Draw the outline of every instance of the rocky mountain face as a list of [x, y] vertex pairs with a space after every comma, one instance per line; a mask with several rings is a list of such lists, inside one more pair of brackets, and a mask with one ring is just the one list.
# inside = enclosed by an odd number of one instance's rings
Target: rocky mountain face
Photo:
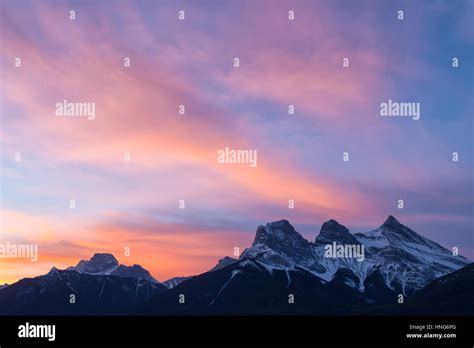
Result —
[[117, 260], [112, 254], [106, 253], [97, 253], [89, 260], [82, 260], [74, 267], [70, 267], [66, 270], [73, 270], [81, 273], [93, 275], [114, 275], [124, 277], [131, 277], [148, 280], [149, 282], [160, 283], [152, 277], [148, 270], [145, 269], [141, 266], [136, 264], [132, 266], [120, 265]]
[[118, 268], [119, 264], [116, 258], [112, 254], [104, 253], [97, 253], [89, 260], [82, 260], [74, 267], [69, 267], [68, 270], [74, 270], [80, 273], [83, 273], [95, 275], [105, 275], [109, 274]]
[[[258, 227], [252, 246], [244, 251], [239, 260], [184, 281], [166, 293], [155, 297], [148, 302], [147, 309], [148, 313], [219, 314], [304, 314], [308, 313], [327, 314], [368, 313], [373, 307], [375, 315], [382, 308], [394, 308], [394, 314], [402, 308], [396, 305], [400, 293], [408, 298], [431, 287], [441, 275], [449, 274], [471, 263], [461, 256], [454, 256], [450, 251], [418, 234], [398, 221], [392, 215], [377, 230], [352, 235], [347, 228], [334, 220], [329, 220], [322, 225], [321, 231], [313, 244], [302, 237], [286, 219]], [[364, 260], [351, 257], [328, 257], [326, 253], [327, 245], [335, 245], [364, 247]], [[474, 299], [474, 293], [470, 289], [468, 296]]]
[[[330, 220], [324, 223], [319, 234], [313, 243], [306, 240], [285, 220], [274, 222], [258, 228], [255, 239], [251, 247], [244, 251], [240, 258], [252, 257], [265, 252], [259, 260], [264, 266], [277, 269], [292, 269], [297, 266], [304, 268], [321, 278], [330, 282], [339, 269], [348, 269], [357, 277], [350, 284], [361, 292], [365, 291], [365, 280], [372, 274], [382, 278], [384, 284], [394, 292], [409, 295], [425, 286], [431, 281], [441, 276], [454, 271], [471, 262], [461, 256], [454, 256], [450, 251], [436, 243], [421, 236], [390, 215], [378, 229], [364, 233], [351, 234], [347, 228], [334, 220]], [[334, 244], [344, 246], [364, 246], [364, 256], [363, 261], [354, 257], [326, 257], [326, 246]]]
[[162, 283], [165, 286], [169, 289], [170, 289], [191, 278], [191, 276], [185, 276], [183, 277], [174, 277], [167, 280]]
[[456, 271], [443, 276], [433, 281], [412, 296], [408, 297], [402, 305], [395, 304], [357, 309], [354, 314], [385, 315], [474, 315], [474, 287], [470, 286], [474, 283], [474, 263], [472, 263]]
[[[112, 254], [96, 254], [89, 260], [80, 261], [76, 266], [60, 271], [54, 268], [46, 275], [21, 281], [0, 289], [0, 314], [235, 314], [314, 314], [329, 315], [352, 314], [378, 314], [467, 313], [466, 304], [474, 303], [474, 291], [468, 284], [472, 283], [473, 271], [472, 262], [461, 256], [455, 256], [447, 249], [417, 233], [390, 215], [376, 230], [353, 234], [344, 226], [333, 220], [326, 221], [313, 242], [307, 240], [285, 219], [258, 227], [252, 245], [244, 251], [238, 260], [228, 257], [221, 258], [215, 267], [202, 274], [190, 277], [177, 277], [160, 284], [140, 265], [128, 266], [120, 265]], [[69, 303], [71, 294], [76, 295], [76, 304]], [[401, 294], [406, 300], [402, 306], [397, 301]], [[350, 253], [358, 249], [357, 256]]]
[[50, 272], [45, 275], [32, 278], [25, 278], [5, 288], [0, 290], [0, 315], [97, 315], [128, 314], [143, 306], [147, 300], [167, 290], [163, 285], [138, 278], [107, 275], [92, 275], [71, 270], [59, 270], [53, 267]]
[[[146, 304], [145, 314], [192, 314], [230, 315], [239, 314], [243, 315], [262, 314], [301, 314], [322, 313], [341, 314], [347, 312], [355, 305], [362, 305], [363, 301], [357, 294], [349, 289], [348, 293], [343, 292], [349, 288], [343, 288], [342, 292], [334, 288], [325, 286], [324, 281], [306, 270], [296, 267], [290, 270], [270, 270], [255, 259], [246, 258], [223, 268], [196, 276], [182, 283], [165, 293], [154, 297]], [[341, 299], [342, 294], [346, 299]]]

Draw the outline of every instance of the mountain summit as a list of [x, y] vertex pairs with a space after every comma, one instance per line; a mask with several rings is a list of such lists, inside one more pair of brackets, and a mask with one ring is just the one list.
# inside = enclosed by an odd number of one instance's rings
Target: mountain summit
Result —
[[[258, 226], [252, 246], [245, 249], [238, 260], [228, 257], [223, 257], [213, 269], [196, 276], [170, 279], [164, 286], [156, 281], [147, 270], [138, 265], [122, 266], [112, 254], [96, 254], [89, 260], [84, 260], [66, 270], [51, 269], [46, 275], [25, 279], [0, 289], [0, 314], [59, 315], [72, 314], [223, 314], [320, 314], [379, 313], [384, 310], [394, 314], [409, 308], [415, 314], [437, 306], [433, 313], [465, 313], [474, 296], [472, 289], [458, 284], [470, 284], [474, 272], [470, 261], [461, 256], [455, 256], [449, 250], [417, 233], [390, 215], [384, 223], [374, 230], [362, 233], [351, 234], [348, 228], [334, 220], [324, 222], [314, 243], [307, 241], [286, 219]], [[363, 251], [365, 257], [360, 259], [345, 251], [354, 247]], [[64, 305], [71, 294], [76, 294], [80, 302], [72, 306]], [[407, 302], [401, 307], [396, 300], [401, 293], [407, 296]], [[344, 252], [326, 253], [334, 245], [342, 247]], [[186, 303], [177, 302], [182, 295], [186, 296]], [[293, 296], [294, 302], [289, 302], [289, 295]]]
[[330, 221], [324, 222], [321, 228], [319, 235], [316, 237], [315, 242], [316, 245], [321, 245], [330, 244], [334, 242], [342, 244], [360, 244], [358, 240], [352, 235], [346, 227], [340, 224], [336, 221], [331, 219]]
[[264, 244], [269, 246], [278, 244], [282, 242], [288, 241], [292, 241], [298, 243], [303, 243], [307, 242], [295, 229], [287, 220], [284, 219], [282, 220], [268, 223], [264, 226], [262, 225], [258, 227], [256, 233], [255, 238], [253, 244]]
[[[264, 226], [259, 226], [252, 246], [243, 252], [240, 259], [258, 257], [258, 262], [267, 267], [274, 269], [290, 270], [300, 267], [310, 271], [317, 276], [329, 282], [333, 279], [339, 269], [350, 270], [359, 281], [353, 281], [354, 277], [349, 277], [355, 289], [364, 292], [366, 288], [366, 280], [375, 281], [374, 277], [380, 278], [377, 282], [397, 293], [410, 294], [421, 288], [434, 279], [454, 271], [470, 263], [470, 261], [461, 256], [454, 256], [450, 251], [436, 243], [420, 235], [390, 215], [378, 229], [363, 233], [351, 234], [345, 226], [332, 219], [324, 223], [313, 244], [308, 241], [286, 220], [268, 223]], [[357, 245], [364, 247], [364, 262], [358, 262], [355, 258], [347, 257], [340, 257], [328, 258], [325, 254], [325, 247], [334, 244], [351, 247]]]
[[408, 227], [404, 225], [394, 217], [391, 214], [379, 228], [381, 233], [387, 238], [392, 241], [396, 242], [396, 240], [403, 241], [411, 243], [424, 244], [430, 247], [435, 248], [442, 250], [447, 250], [436, 243], [425, 238], [420, 235]]
[[383, 226], [389, 227], [396, 228], [399, 226], [403, 226], [402, 225], [394, 216], [390, 215], [389, 215], [383, 224]]
[[136, 264], [132, 266], [121, 265], [113, 255], [109, 253], [97, 253], [89, 260], [82, 260], [74, 267], [70, 267], [66, 270], [73, 270], [80, 273], [95, 275], [114, 275], [124, 277], [131, 277], [140, 279], [144, 279], [151, 282], [159, 283], [156, 279], [152, 277], [148, 270], [145, 269], [141, 266]]
[[90, 260], [81, 260], [73, 269], [80, 273], [95, 274], [99, 275], [102, 274], [109, 274], [115, 270], [119, 265], [118, 261], [112, 254], [106, 253], [95, 253]]
[[[364, 233], [351, 234], [347, 228], [333, 219], [324, 223], [314, 243], [308, 241], [286, 220], [271, 222], [258, 227], [251, 247], [245, 249], [238, 260], [208, 272], [195, 276], [176, 285], [166, 293], [155, 296], [147, 305], [147, 312], [158, 314], [172, 314], [176, 312], [176, 299], [181, 294], [186, 294], [188, 305], [178, 307], [181, 312], [194, 314], [199, 313], [226, 314], [271, 313], [288, 314], [292, 313], [343, 314], [375, 308], [374, 313], [382, 308], [400, 308], [397, 301], [399, 295], [404, 294], [408, 299], [444, 274], [449, 274], [471, 262], [461, 256], [455, 256], [438, 244], [423, 237], [404, 225], [393, 216], [389, 216], [383, 224], [375, 230]], [[336, 246], [364, 248], [365, 257], [361, 260], [345, 254], [333, 256], [325, 254], [326, 248]], [[295, 303], [288, 306], [288, 294], [294, 295]], [[457, 313], [463, 306], [455, 305], [450, 310]], [[472, 297], [472, 291], [466, 290], [466, 294]]]
[[287, 268], [292, 268], [295, 264], [303, 265], [308, 267], [314, 263], [311, 243], [306, 240], [286, 219], [274, 222], [268, 223], [265, 226], [261, 225], [257, 229], [254, 241], [251, 247], [244, 250], [239, 259], [248, 258], [254, 258], [258, 257], [265, 265]]

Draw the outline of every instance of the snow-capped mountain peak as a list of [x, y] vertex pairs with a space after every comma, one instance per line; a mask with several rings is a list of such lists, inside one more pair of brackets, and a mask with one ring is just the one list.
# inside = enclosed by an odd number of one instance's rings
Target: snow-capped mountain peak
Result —
[[159, 283], [150, 273], [150, 272], [139, 265], [128, 266], [120, 264], [112, 254], [108, 253], [97, 253], [89, 260], [82, 260], [74, 267], [67, 268], [67, 270], [73, 270], [80, 273], [95, 275], [114, 275], [124, 277], [131, 277], [141, 279], [145, 279], [151, 282]]
[[310, 244], [301, 234], [297, 232], [293, 226], [286, 220], [281, 220], [279, 221], [267, 223], [265, 226], [259, 226], [257, 229], [255, 238], [252, 247], [256, 247], [259, 251], [257, 254], [269, 249], [286, 254], [292, 254], [296, 251], [300, 251], [309, 250]]
[[381, 233], [390, 240], [391, 239], [402, 240], [406, 242], [411, 242], [421, 244], [431, 244], [430, 241], [420, 235], [411, 229], [401, 223], [395, 218], [391, 214], [386, 220], [380, 227]]
[[290, 269], [296, 264], [309, 267], [314, 265], [314, 257], [311, 244], [299, 233], [295, 229], [286, 219], [274, 222], [268, 223], [264, 226], [262, 225], [257, 228], [255, 239], [251, 247], [244, 250], [240, 257], [240, 260], [247, 258], [254, 258], [258, 256], [262, 263], [275, 268]]
[[304, 243], [307, 242], [294, 228], [287, 220], [284, 219], [282, 220], [268, 223], [264, 226], [262, 225], [258, 227], [255, 238], [253, 244], [265, 244], [271, 246], [282, 242], [291, 241], [300, 242]]
[[77, 272], [82, 273], [101, 275], [105, 275], [109, 274], [115, 270], [119, 265], [118, 261], [112, 254], [108, 253], [95, 253], [91, 259], [87, 261], [81, 260], [74, 268]]
[[315, 242], [316, 245], [323, 245], [330, 244], [334, 242], [342, 244], [360, 244], [358, 240], [352, 235], [346, 227], [340, 224], [336, 220], [331, 219], [331, 220], [324, 222], [321, 228], [319, 235], [316, 237]]
[[[351, 234], [347, 228], [334, 220], [329, 220], [322, 225], [321, 230], [314, 243], [309, 242], [295, 230], [293, 226], [286, 220], [277, 221], [258, 227], [253, 245], [242, 253], [240, 260], [247, 258], [253, 258], [260, 255], [256, 261], [265, 266], [274, 269], [292, 270], [298, 267], [303, 268], [326, 281], [330, 281], [339, 269], [350, 269], [359, 280], [356, 286], [361, 292], [365, 291], [364, 281], [369, 278], [379, 277], [381, 283], [385, 283], [386, 287], [397, 293], [410, 294], [424, 286], [431, 281], [443, 275], [454, 271], [470, 263], [470, 261], [461, 256], [454, 256], [449, 250], [434, 242], [420, 235], [390, 215], [380, 227], [370, 232]], [[362, 262], [351, 256], [344, 256], [328, 257], [325, 252], [327, 245], [334, 244], [345, 246], [353, 246], [364, 247], [364, 258]]]

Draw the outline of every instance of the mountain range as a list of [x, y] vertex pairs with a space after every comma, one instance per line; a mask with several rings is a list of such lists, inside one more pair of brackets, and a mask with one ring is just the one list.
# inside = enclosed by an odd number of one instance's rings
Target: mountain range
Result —
[[[349, 314], [381, 314], [388, 315], [417, 314], [472, 314], [474, 301], [473, 278], [474, 267], [469, 260], [420, 235], [390, 215], [381, 226], [369, 232], [352, 234], [346, 227], [331, 219], [324, 223], [314, 242], [308, 241], [286, 220], [275, 221], [258, 227], [252, 245], [243, 252], [238, 259], [224, 257], [212, 269], [199, 275], [173, 278], [161, 283], [140, 265], [120, 265], [112, 254], [96, 254], [91, 258], [65, 270], [52, 269], [48, 274], [33, 278], [26, 278], [0, 289], [0, 314], [20, 315], [27, 314], [65, 315], [73, 314], [304, 314], [340, 315]], [[327, 255], [332, 246], [353, 247], [363, 251], [363, 259], [347, 255]], [[71, 294], [75, 301], [71, 304]]]

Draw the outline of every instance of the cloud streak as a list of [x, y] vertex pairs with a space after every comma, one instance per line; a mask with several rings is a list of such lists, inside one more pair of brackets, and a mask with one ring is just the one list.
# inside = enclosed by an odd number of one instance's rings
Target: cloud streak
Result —
[[[453, 45], [473, 44], [465, 35], [455, 36], [465, 25], [465, 18], [434, 48], [430, 30], [442, 20], [435, 16], [424, 28], [409, 19], [405, 25], [389, 20], [392, 7], [378, 4], [373, 11], [364, 11], [369, 2], [356, 9], [347, 4], [295, 3], [296, 21], [287, 21], [288, 3], [242, 2], [186, 4], [187, 18], [184, 22], [177, 21], [177, 4], [132, 3], [124, 1], [113, 5], [72, 3], [77, 12], [77, 21], [68, 20], [69, 7], [29, 2], [1, 4], [2, 48], [0, 58], [3, 86], [1, 97], [2, 192], [3, 238], [31, 240], [43, 245], [43, 261], [25, 271], [13, 261], [6, 277], [10, 282], [15, 275], [36, 274], [55, 263], [67, 266], [98, 251], [113, 251], [124, 263], [141, 263], [162, 279], [175, 275], [199, 273], [213, 266], [216, 259], [231, 252], [233, 246], [247, 247], [258, 224], [286, 217], [297, 225], [316, 225], [331, 217], [349, 225], [380, 222], [403, 196], [415, 210], [403, 212], [429, 234], [427, 220], [444, 210], [443, 220], [455, 223], [463, 241], [472, 229], [472, 221], [467, 216], [474, 203], [461, 192], [472, 192], [472, 138], [457, 135], [458, 129], [472, 127], [472, 103], [459, 106], [449, 125], [439, 123], [435, 107], [416, 124], [383, 119], [378, 114], [380, 101], [406, 97], [430, 101], [442, 97], [446, 106], [459, 97], [442, 87], [425, 93], [427, 83], [442, 78], [451, 84], [471, 88], [460, 74], [455, 76], [419, 58], [442, 47], [451, 53]], [[64, 100], [96, 102], [96, 120], [55, 117], [53, 105]], [[217, 164], [217, 151], [226, 147], [258, 150], [258, 167]], [[408, 59], [405, 48], [423, 40], [422, 52]], [[137, 251], [129, 260], [119, 256], [127, 242]], [[453, 166], [449, 154], [457, 149], [465, 160]], [[445, 197], [456, 184], [463, 189], [456, 197]], [[241, 58], [241, 68], [232, 68], [233, 57]], [[295, 105], [296, 115], [287, 115], [288, 104]], [[348, 164], [341, 160], [345, 150], [352, 156]], [[68, 208], [70, 198], [78, 201], [75, 211]], [[414, 16], [419, 8], [411, 4], [406, 10]], [[14, 162], [14, 153], [21, 151], [23, 162]], [[21, 68], [14, 67], [15, 56], [23, 59]], [[350, 59], [350, 68], [341, 67], [344, 56]], [[186, 115], [178, 115], [178, 105], [185, 105]], [[179, 199], [187, 201], [183, 212], [177, 206]], [[295, 200], [296, 209], [288, 210], [288, 199]], [[129, 68], [122, 66], [125, 56], [132, 60]], [[130, 153], [132, 162], [124, 162], [124, 153]], [[442, 238], [448, 243], [454, 243], [456, 236]]]

